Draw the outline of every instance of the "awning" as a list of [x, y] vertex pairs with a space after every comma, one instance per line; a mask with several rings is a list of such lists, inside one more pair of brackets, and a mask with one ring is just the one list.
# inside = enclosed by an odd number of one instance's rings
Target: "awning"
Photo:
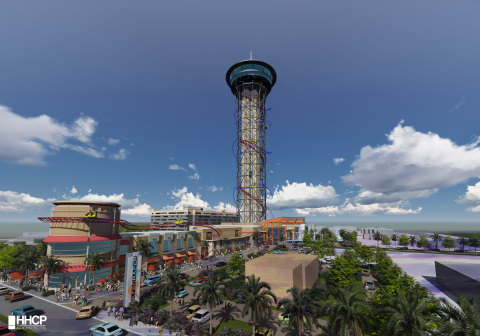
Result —
[[147, 259], [148, 264], [149, 263], [153, 263], [158, 262], [162, 259], [158, 256], [154, 256], [156, 257], [151, 257]]
[[170, 260], [174, 259], [173, 255], [171, 254], [164, 254], [163, 256], [163, 260]]
[[197, 254], [197, 252], [195, 251], [188, 251], [188, 255], [193, 256]]
[[176, 255], [177, 258], [182, 258], [186, 257], [186, 253], [184, 252], [177, 252]]
[[[42, 241], [49, 243], [60, 243], [83, 242], [87, 242], [88, 240], [88, 235], [63, 236], [59, 235], [49, 235]], [[110, 234], [108, 235], [91, 235], [90, 237], [90, 241], [99, 241], [118, 240], [122, 239], [122, 236], [118, 234]]]
[[123, 239], [120, 241], [120, 245], [130, 245], [130, 241], [127, 239]]

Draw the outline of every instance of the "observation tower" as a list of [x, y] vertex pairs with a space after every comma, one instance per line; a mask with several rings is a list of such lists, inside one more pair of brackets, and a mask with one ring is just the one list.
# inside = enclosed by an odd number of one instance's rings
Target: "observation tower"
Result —
[[266, 157], [268, 153], [265, 149], [265, 132], [270, 123], [266, 119], [265, 101], [276, 81], [277, 76], [273, 67], [262, 61], [252, 59], [239, 62], [230, 67], [226, 74], [226, 81], [236, 99], [237, 106], [236, 117], [237, 132], [236, 147], [237, 170], [236, 205], [240, 223], [255, 223], [265, 220], [267, 211], [266, 200]]

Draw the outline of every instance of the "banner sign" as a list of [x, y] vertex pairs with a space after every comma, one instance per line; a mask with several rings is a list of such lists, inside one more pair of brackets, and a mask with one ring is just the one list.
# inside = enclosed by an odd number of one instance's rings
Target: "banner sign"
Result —
[[126, 254], [125, 273], [125, 283], [123, 296], [124, 300], [124, 307], [129, 306], [130, 302], [135, 301], [140, 302], [140, 290], [141, 280], [142, 258], [142, 252], [135, 252]]

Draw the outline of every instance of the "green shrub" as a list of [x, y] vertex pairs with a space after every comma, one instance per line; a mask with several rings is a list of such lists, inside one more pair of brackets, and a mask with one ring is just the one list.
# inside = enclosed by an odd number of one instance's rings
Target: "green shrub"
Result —
[[45, 297], [52, 295], [56, 294], [55, 293], [55, 291], [53, 290], [48, 290], [50, 291], [46, 291], [42, 293], [42, 296]]
[[213, 274], [214, 278], [217, 279], [219, 275], [220, 277], [220, 279], [223, 280], [229, 278], [228, 271], [226, 267], [222, 267], [214, 271]]
[[30, 285], [22, 287], [21, 286], [21, 290], [25, 292], [26, 291], [33, 289], [34, 289], [34, 287]]

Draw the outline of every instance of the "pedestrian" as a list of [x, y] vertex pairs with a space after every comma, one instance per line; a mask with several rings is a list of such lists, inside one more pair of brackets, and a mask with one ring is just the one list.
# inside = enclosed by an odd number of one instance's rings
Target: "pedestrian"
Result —
[[132, 315], [129, 320], [129, 326], [133, 326], [134, 322], [134, 318], [133, 315]]
[[224, 303], [226, 309], [227, 306], [227, 301], [225, 299]]
[[106, 303], [107, 302], [103, 301], [102, 308], [103, 311], [105, 311], [106, 307]]
[[107, 307], [110, 307], [111, 305], [111, 304], [110, 300], [107, 300]]
[[115, 318], [116, 316], [116, 307], [114, 306], [112, 310], [112, 312]]
[[153, 315], [150, 319], [149, 328], [149, 332], [151, 332], [151, 328], [153, 323]]
[[109, 306], [107, 310], [107, 313], [109, 317], [111, 314], [111, 307]]

